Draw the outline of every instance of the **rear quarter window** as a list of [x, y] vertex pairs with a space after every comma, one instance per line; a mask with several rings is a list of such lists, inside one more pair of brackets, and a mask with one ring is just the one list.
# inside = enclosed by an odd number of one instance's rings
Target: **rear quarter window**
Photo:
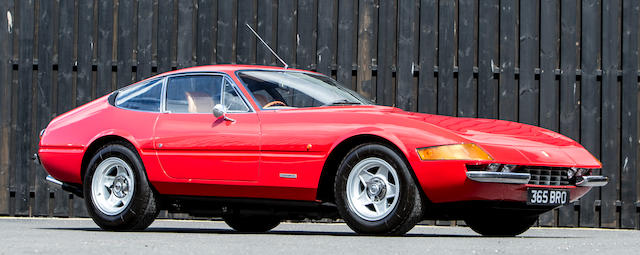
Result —
[[163, 80], [161, 79], [155, 79], [153, 80], [145, 81], [138, 85], [135, 85], [118, 92], [115, 101], [115, 106], [126, 109], [142, 111], [159, 112], [160, 110], [160, 104]]

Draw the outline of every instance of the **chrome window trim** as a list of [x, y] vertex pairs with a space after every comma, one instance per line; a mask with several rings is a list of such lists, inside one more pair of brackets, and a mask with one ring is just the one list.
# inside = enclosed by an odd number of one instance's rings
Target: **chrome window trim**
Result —
[[[248, 111], [227, 111], [227, 113], [246, 113], [251, 112], [251, 109], [244, 98], [241, 96], [242, 94], [237, 87], [238, 86], [234, 86], [233, 80], [228, 77], [224, 77], [224, 81], [228, 81], [231, 86], [231, 87], [241, 99], [246, 107], [247, 107]], [[221, 89], [221, 101], [223, 106], [225, 106], [225, 88], [226, 84], [223, 84], [222, 88]]]
[[[250, 102], [243, 93], [239, 90], [238, 86], [228, 74], [223, 72], [186, 72], [184, 73], [179, 73], [171, 74], [163, 76], [165, 80], [163, 85], [164, 93], [163, 97], [161, 101], [161, 107], [163, 113], [172, 113], [166, 109], [167, 92], [168, 80], [174, 77], [188, 76], [197, 75], [203, 75], [220, 76], [224, 79], [228, 79], [231, 85], [247, 106], [250, 110], [246, 112], [230, 112], [228, 113], [237, 114], [254, 113], [256, 112]], [[224, 84], [222, 84], [221, 89], [221, 98], [223, 98]], [[213, 114], [211, 113], [179, 113], [182, 114]], [[165, 102], [163, 108], [162, 105], [163, 101]]]
[[160, 110], [161, 113], [168, 113], [171, 111], [166, 110], [166, 106], [167, 100], [166, 101], [167, 85], [167, 76], [162, 77], [163, 81], [161, 82], [163, 82], [161, 95]]

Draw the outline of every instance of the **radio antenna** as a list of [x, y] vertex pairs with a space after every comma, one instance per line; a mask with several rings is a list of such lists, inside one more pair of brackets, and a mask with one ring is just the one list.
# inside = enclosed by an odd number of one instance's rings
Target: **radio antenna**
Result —
[[284, 69], [286, 69], [288, 68], [288, 64], [279, 57], [274, 51], [258, 34], [248, 23], [245, 23], [245, 24], [256, 37], [261, 41], [264, 46], [268, 48], [273, 55], [284, 65]]

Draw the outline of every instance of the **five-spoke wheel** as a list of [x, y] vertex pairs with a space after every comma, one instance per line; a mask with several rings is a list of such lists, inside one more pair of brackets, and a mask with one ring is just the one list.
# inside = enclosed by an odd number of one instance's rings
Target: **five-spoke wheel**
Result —
[[383, 218], [389, 214], [395, 206], [398, 201], [398, 175], [393, 167], [385, 161], [379, 158], [371, 157], [358, 162], [353, 168], [347, 180], [347, 197], [350, 208], [359, 216], [364, 219], [371, 221], [375, 221]]
[[156, 195], [149, 185], [143, 165], [134, 147], [128, 143], [115, 142], [104, 146], [95, 153], [89, 163], [87, 171], [84, 177], [84, 187], [85, 200], [89, 214], [97, 225], [104, 229], [120, 231], [146, 229], [155, 219], [159, 211]]
[[125, 161], [117, 157], [110, 157], [101, 162], [97, 167], [93, 176], [91, 194], [93, 200], [99, 210], [106, 215], [115, 215], [122, 212], [130, 203], [133, 196], [135, 185], [135, 181], [132, 169]]
[[401, 235], [413, 228], [418, 221], [422, 219], [422, 198], [409, 169], [408, 165], [400, 153], [385, 145], [379, 144], [362, 144], [351, 150], [344, 158], [339, 166], [334, 185], [334, 191], [336, 203], [340, 215], [354, 231], [364, 234], [387, 235]]

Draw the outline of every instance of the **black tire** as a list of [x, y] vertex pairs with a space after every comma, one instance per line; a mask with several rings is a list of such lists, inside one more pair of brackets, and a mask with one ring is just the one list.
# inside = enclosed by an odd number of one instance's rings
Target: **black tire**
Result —
[[241, 232], [252, 232], [256, 233], [265, 232], [269, 231], [279, 225], [281, 221], [279, 218], [272, 216], [252, 216], [232, 215], [224, 216], [223, 218], [226, 224], [236, 231]]
[[[159, 212], [158, 201], [156, 195], [148, 182], [144, 166], [134, 147], [128, 144], [121, 142], [106, 144], [96, 152], [89, 163], [87, 172], [84, 177], [84, 182], [83, 189], [86, 206], [89, 214], [95, 223], [102, 229], [112, 231], [140, 231], [146, 229], [149, 225], [153, 223]], [[98, 165], [105, 160], [114, 157], [122, 160], [128, 164], [131, 168], [135, 179], [133, 195], [130, 201], [123, 211], [115, 215], [109, 215], [102, 212], [93, 201], [91, 190], [92, 190], [92, 180]]]
[[517, 215], [493, 211], [492, 213], [483, 213], [466, 218], [465, 223], [475, 232], [484, 236], [499, 237], [513, 237], [523, 233], [529, 229], [536, 221], [539, 215]]
[[[403, 157], [396, 151], [382, 144], [369, 143], [357, 146], [348, 153], [342, 161], [339, 167], [335, 178], [334, 187], [335, 200], [339, 213], [348, 226], [357, 233], [369, 235], [402, 235], [410, 230], [422, 219], [423, 213], [423, 204], [421, 194]], [[398, 193], [397, 201], [394, 208], [390, 208], [391, 211], [383, 218], [375, 220], [368, 220], [358, 215], [351, 207], [348, 203], [347, 190], [347, 184], [349, 176], [354, 167], [359, 162], [369, 158], [378, 158], [384, 160], [396, 171], [400, 186]]]

